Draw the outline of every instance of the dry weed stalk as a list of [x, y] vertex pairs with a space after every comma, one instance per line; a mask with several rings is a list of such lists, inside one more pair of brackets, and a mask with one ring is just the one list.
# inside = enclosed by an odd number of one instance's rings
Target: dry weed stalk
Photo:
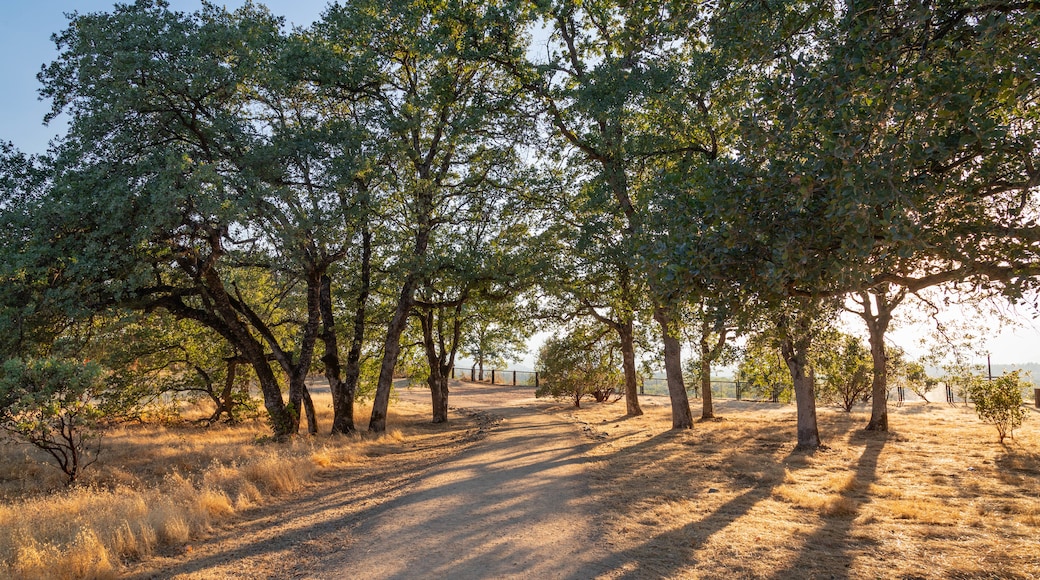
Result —
[[[286, 444], [262, 443], [266, 430], [263, 424], [235, 426], [217, 426], [211, 429], [157, 425], [128, 426], [111, 435], [98, 468], [85, 477], [90, 484], [66, 490], [59, 473], [47, 478], [48, 468], [23, 448], [4, 446], [0, 472], [0, 573], [1, 578], [115, 578], [124, 563], [153, 554], [159, 546], [179, 546], [201, 537], [222, 521], [272, 499], [296, 493], [314, 479], [318, 471], [355, 464], [368, 456], [384, 454], [417, 437], [397, 429], [377, 438], [353, 437], [299, 437]], [[425, 409], [401, 405], [395, 412], [395, 421], [425, 421]], [[317, 396], [318, 407], [329, 413]], [[327, 426], [331, 417], [321, 417]]]

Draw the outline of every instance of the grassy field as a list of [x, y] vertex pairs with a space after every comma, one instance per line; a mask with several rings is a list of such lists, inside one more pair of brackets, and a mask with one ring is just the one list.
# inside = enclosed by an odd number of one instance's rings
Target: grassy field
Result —
[[[794, 406], [726, 401], [716, 405], [722, 420], [697, 424], [692, 431], [672, 432], [666, 397], [644, 397], [645, 416], [624, 418], [624, 404], [589, 404], [581, 409], [544, 401], [531, 403], [581, 427], [587, 438], [593, 488], [602, 510], [597, 516], [604, 545], [589, 547], [622, 556], [620, 577], [643, 578], [1040, 578], [1040, 417], [1032, 410], [1014, 439], [998, 445], [995, 428], [978, 422], [971, 409], [935, 403], [891, 408], [892, 433], [865, 433], [866, 413], [820, 409], [821, 434], [828, 448], [812, 453], [794, 451]], [[0, 452], [0, 578], [116, 578], [130, 563], [152, 555], [174, 559], [216, 530], [232, 528], [263, 509], [277, 509], [305, 486], [321, 486], [324, 478], [361, 478], [375, 470], [409, 470], [420, 453], [427, 465], [455, 451], [481, 428], [478, 419], [455, 414], [449, 426], [428, 424], [428, 404], [398, 402], [392, 407], [391, 432], [381, 437], [300, 437], [287, 444], [270, 443], [263, 422], [204, 429], [189, 425], [131, 425], [109, 434], [101, 460], [85, 472], [83, 485], [66, 491], [61, 474], [25, 447], [5, 443]], [[330, 422], [327, 400], [316, 398], [323, 426]]]
[[1031, 411], [1015, 439], [998, 445], [996, 429], [979, 422], [971, 409], [940, 404], [915, 404], [891, 409], [892, 433], [863, 432], [869, 414], [820, 408], [820, 430], [827, 448], [813, 453], [795, 452], [795, 414], [792, 406], [727, 401], [716, 405], [722, 420], [700, 423], [691, 431], [671, 432], [667, 399], [645, 398], [645, 416], [625, 419], [623, 405], [590, 405], [580, 410], [557, 405], [554, 411], [581, 423], [593, 443], [596, 488], [605, 499], [603, 522], [610, 550], [624, 555], [626, 571], [637, 577], [722, 578], [1040, 578], [1040, 416]]
[[[382, 437], [302, 436], [283, 444], [268, 440], [269, 428], [261, 421], [205, 429], [189, 423], [128, 425], [106, 435], [100, 460], [84, 472], [82, 484], [66, 490], [63, 475], [31, 448], [6, 441], [0, 447], [0, 578], [39, 579], [64, 578], [116, 578], [130, 563], [152, 555], [169, 555], [191, 549], [191, 542], [203, 541], [209, 532], [250, 518], [255, 509], [291, 500], [292, 494], [310, 485], [320, 485], [323, 476], [363, 472], [371, 462], [409, 450], [445, 447], [473, 431], [475, 421], [460, 417], [448, 428], [429, 425], [427, 406], [402, 403], [393, 406], [389, 419], [392, 429]], [[331, 422], [331, 398], [315, 396], [321, 426], [326, 429]], [[363, 406], [356, 411], [359, 418], [367, 418], [369, 410]]]

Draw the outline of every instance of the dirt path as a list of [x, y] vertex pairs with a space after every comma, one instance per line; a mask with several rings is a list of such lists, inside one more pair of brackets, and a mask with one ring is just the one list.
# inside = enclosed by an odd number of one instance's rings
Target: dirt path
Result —
[[[170, 566], [154, 567], [133, 577], [220, 578], [406, 578], [448, 576], [454, 578], [588, 578], [609, 574], [616, 566], [597, 533], [595, 501], [591, 498], [584, 466], [587, 441], [575, 425], [522, 405], [532, 391], [458, 383], [452, 386], [451, 404], [462, 412], [475, 413], [493, 425], [482, 440], [447, 458], [427, 458], [374, 468], [369, 481], [344, 489], [325, 484], [259, 518], [230, 528], [196, 551], [169, 557]], [[426, 390], [404, 391], [401, 398], [428, 401]]]

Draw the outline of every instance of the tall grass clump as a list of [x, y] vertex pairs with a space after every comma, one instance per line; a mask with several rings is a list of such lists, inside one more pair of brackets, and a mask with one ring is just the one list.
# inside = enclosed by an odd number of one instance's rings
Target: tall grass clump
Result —
[[319, 468], [310, 456], [299, 456], [291, 450], [271, 450], [248, 462], [237, 465], [217, 463], [191, 478], [174, 471], [156, 486], [145, 489], [122, 487], [106, 490], [87, 487], [73, 488], [61, 493], [13, 501], [0, 507], [0, 578], [26, 579], [47, 578], [115, 578], [122, 563], [152, 555], [158, 547], [184, 544], [211, 530], [214, 523], [261, 503], [265, 497], [287, 495], [302, 489]]

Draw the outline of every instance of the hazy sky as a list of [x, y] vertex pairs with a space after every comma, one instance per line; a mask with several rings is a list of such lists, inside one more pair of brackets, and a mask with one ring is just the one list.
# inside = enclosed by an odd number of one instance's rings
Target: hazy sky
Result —
[[[3, 0], [0, 15], [0, 89], [0, 140], [13, 142], [18, 149], [32, 153], [44, 153], [50, 139], [64, 130], [64, 123], [60, 117], [46, 127], [41, 121], [50, 107], [38, 99], [38, 83], [36, 76], [42, 66], [55, 58], [57, 54], [50, 36], [66, 27], [68, 21], [64, 14], [74, 11], [82, 13], [111, 10], [115, 3], [99, 0]], [[999, 333], [996, 319], [990, 319], [991, 338], [987, 343], [994, 363], [1019, 363], [1040, 361], [1040, 324], [1031, 319], [1031, 308], [1019, 308], [1016, 315], [1025, 327]], [[285, 17], [287, 26], [307, 26], [319, 17], [327, 2], [323, 0], [271, 0], [264, 2], [275, 14]], [[893, 334], [894, 342], [913, 353], [919, 350], [915, 345], [918, 336], [928, 331], [927, 327], [918, 326]], [[193, 11], [201, 7], [201, 0], [169, 0], [174, 10]], [[242, 5], [244, 0], [214, 1], [232, 10]]]

